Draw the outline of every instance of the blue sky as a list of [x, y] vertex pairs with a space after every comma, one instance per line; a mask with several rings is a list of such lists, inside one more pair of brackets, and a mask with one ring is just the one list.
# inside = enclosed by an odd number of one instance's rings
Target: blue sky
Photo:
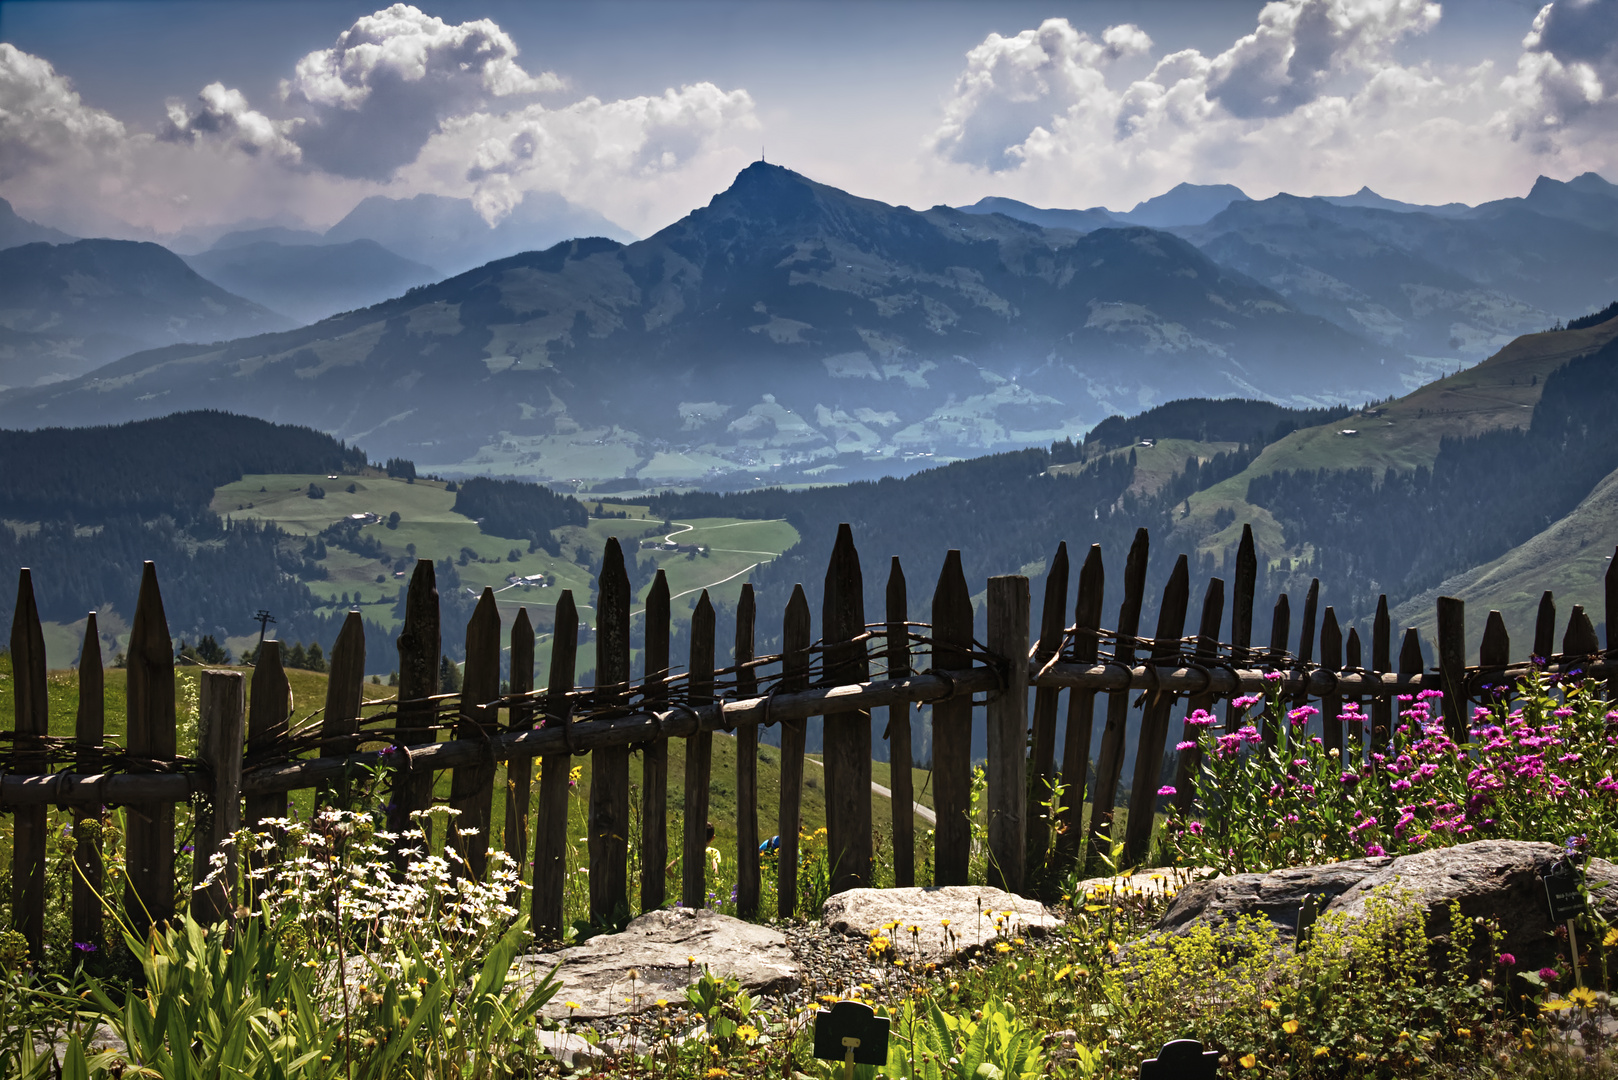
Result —
[[1251, 193], [1344, 194], [1366, 184], [1391, 197], [1438, 202], [1520, 195], [1540, 172], [1563, 178], [1591, 169], [1618, 176], [1618, 0], [1465, 0], [1338, 0], [995, 3], [808, 0], [785, 2], [458, 3], [406, 5], [188, 0], [184, 2], [0, 2], [0, 193], [27, 215], [83, 233], [160, 236], [249, 220], [328, 226], [366, 195], [429, 192], [468, 197], [493, 221], [534, 190], [556, 191], [644, 236], [707, 200], [758, 154], [862, 195], [918, 206], [1004, 195], [1044, 205], [1129, 207], [1182, 181], [1236, 183]]

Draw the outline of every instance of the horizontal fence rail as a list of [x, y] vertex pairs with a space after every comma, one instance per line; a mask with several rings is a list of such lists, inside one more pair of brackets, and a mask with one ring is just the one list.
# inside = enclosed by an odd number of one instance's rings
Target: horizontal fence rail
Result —
[[[737, 734], [737, 905], [745, 916], [759, 913], [758, 728], [780, 726], [782, 751], [776, 867], [780, 915], [795, 912], [805, 723], [823, 716], [829, 860], [840, 867], [833, 891], [869, 884], [872, 855], [870, 780], [872, 710], [886, 710], [890, 759], [909, 763], [911, 706], [932, 707], [935, 884], [965, 884], [971, 842], [971, 710], [985, 708], [989, 726], [986, 798], [990, 877], [1010, 891], [1032, 889], [1081, 858], [1080, 809], [1091, 800], [1090, 854], [1109, 849], [1131, 710], [1140, 710], [1124, 852], [1131, 865], [1147, 855], [1163, 762], [1172, 754], [1177, 807], [1193, 801], [1198, 752], [1169, 747], [1175, 709], [1210, 711], [1235, 696], [1278, 692], [1292, 707], [1318, 699], [1325, 742], [1362, 753], [1387, 740], [1406, 696], [1439, 689], [1449, 734], [1465, 741], [1468, 703], [1534, 672], [1605, 680], [1611, 701], [1618, 675], [1582, 606], [1573, 607], [1557, 654], [1555, 599], [1542, 598], [1531, 660], [1514, 663], [1503, 618], [1491, 611], [1474, 666], [1467, 666], [1462, 601], [1438, 598], [1437, 669], [1424, 671], [1420, 639], [1412, 628], [1395, 644], [1383, 598], [1367, 644], [1309, 589], [1294, 650], [1289, 597], [1277, 599], [1267, 647], [1253, 644], [1255, 546], [1245, 529], [1229, 594], [1223, 578], [1208, 581], [1195, 635], [1185, 635], [1191, 599], [1186, 557], [1170, 573], [1153, 637], [1139, 634], [1149, 539], [1142, 529], [1129, 553], [1116, 629], [1101, 627], [1104, 568], [1099, 546], [1091, 547], [1071, 598], [1066, 544], [1051, 559], [1037, 639], [1030, 643], [1029, 580], [1015, 575], [991, 578], [986, 595], [989, 647], [973, 641], [973, 605], [957, 551], [944, 558], [927, 623], [910, 619], [904, 570], [892, 560], [883, 622], [866, 623], [859, 556], [844, 524], [826, 574], [821, 641], [811, 641], [808, 596], [799, 585], [782, 616], [781, 653], [756, 655], [753, 588], [742, 587], [732, 666], [716, 668], [713, 609], [705, 590], [695, 608], [685, 671], [671, 668], [669, 587], [660, 570], [645, 601], [643, 671], [634, 679], [628, 629], [633, 599], [619, 541], [606, 543], [597, 605], [595, 686], [575, 687], [579, 617], [570, 590], [557, 597], [548, 686], [534, 687], [535, 631], [522, 610], [503, 645], [500, 614], [486, 589], [467, 627], [462, 691], [438, 694], [442, 642], [432, 561], [420, 560], [409, 586], [398, 646], [399, 694], [382, 702], [362, 702], [366, 647], [358, 613], [352, 613], [333, 647], [325, 706], [295, 727], [277, 642], [263, 642], [252, 673], [202, 671], [197, 756], [177, 756], [173, 651], [153, 563], [145, 564], [127, 655], [127, 727], [120, 744], [105, 736], [102, 663], [94, 614], [86, 624], [74, 737], [50, 737], [43, 638], [29, 571], [21, 571], [11, 638], [16, 722], [0, 744], [0, 805], [15, 818], [11, 893], [15, 921], [38, 956], [44, 932], [45, 808], [130, 807], [125, 913], [139, 931], [174, 914], [175, 807], [193, 803], [195, 910], [217, 916], [235, 902], [218, 880], [199, 886], [235, 828], [286, 815], [288, 792], [314, 788], [321, 805], [344, 805], [364, 779], [385, 781], [393, 832], [432, 804], [435, 773], [451, 772], [449, 805], [460, 811], [445, 839], [479, 875], [497, 839], [489, 835], [496, 765], [507, 765], [504, 849], [532, 878], [534, 927], [544, 935], [561, 933], [569, 761], [582, 753], [593, 758], [588, 823], [592, 919], [629, 909], [628, 845], [638, 844], [641, 910], [668, 903], [667, 743], [682, 739], [687, 769], [682, 902], [703, 903], [712, 733]], [[80, 840], [73, 903], [74, 940], [92, 942], [102, 933], [100, 849]], [[912, 882], [914, 842], [909, 769], [894, 769], [891, 831], [900, 885]], [[631, 836], [629, 754], [642, 756], [639, 836]], [[1343, 705], [1369, 703], [1367, 731], [1344, 736]], [[1067, 693], [1065, 753], [1055, 761], [1061, 694]], [[1618, 567], [1607, 572], [1606, 610], [1618, 608]], [[512, 655], [510, 692], [500, 693], [501, 648]], [[1098, 741], [1095, 729], [1098, 694], [1108, 696]], [[1067, 794], [1060, 808], [1047, 805], [1058, 783]], [[1219, 640], [1228, 601], [1231, 641]]]

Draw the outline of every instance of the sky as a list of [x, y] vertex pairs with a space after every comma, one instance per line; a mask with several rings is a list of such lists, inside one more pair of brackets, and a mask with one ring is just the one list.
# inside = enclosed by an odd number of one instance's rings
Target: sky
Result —
[[1004, 195], [1042, 206], [1129, 208], [1182, 182], [1236, 184], [1251, 196], [1347, 194], [1363, 186], [1408, 202], [1474, 202], [1525, 194], [1538, 174], [1565, 180], [1590, 169], [1618, 179], [1618, 0], [1275, 0], [1170, 0], [966, 3], [943, 0], [647, 0], [396, 4], [235, 0], [0, 0], [0, 193], [24, 216], [82, 235], [165, 237], [255, 223], [327, 228], [368, 195], [468, 197], [490, 223], [498, 222], [530, 192], [555, 192], [644, 237], [705, 203], [759, 155], [817, 180], [886, 202], [922, 207]]

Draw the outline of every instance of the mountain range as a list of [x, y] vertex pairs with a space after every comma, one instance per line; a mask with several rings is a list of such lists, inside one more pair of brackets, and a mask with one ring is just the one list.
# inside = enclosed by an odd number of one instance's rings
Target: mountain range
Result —
[[1078, 233], [940, 207], [920, 212], [853, 196], [776, 166], [756, 162], [707, 205], [644, 241], [577, 240], [499, 260], [395, 300], [294, 331], [211, 346], [179, 347], [130, 356], [84, 379], [9, 395], [0, 406], [0, 422], [40, 424], [128, 419], [202, 405], [306, 423], [435, 470], [565, 479], [634, 476], [647, 481], [727, 476], [734, 482], [768, 475], [835, 478], [839, 470], [969, 453], [1072, 434], [1110, 412], [1186, 393], [1262, 395], [1310, 403], [1371, 398], [1398, 384], [1399, 367], [1366, 340], [1294, 307], [1272, 289], [1217, 264], [1180, 237], [1136, 226]]

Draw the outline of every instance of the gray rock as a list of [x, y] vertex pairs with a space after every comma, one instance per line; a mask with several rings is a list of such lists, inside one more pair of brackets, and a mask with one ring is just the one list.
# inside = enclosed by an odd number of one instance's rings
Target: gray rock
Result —
[[[1425, 912], [1428, 936], [1441, 946], [1450, 930], [1450, 901], [1458, 902], [1462, 917], [1496, 919], [1504, 934], [1499, 948], [1514, 955], [1520, 967], [1538, 967], [1553, 961], [1558, 951], [1540, 873], [1563, 853], [1553, 844], [1490, 839], [1393, 858], [1359, 859], [1321, 866], [1283, 869], [1267, 874], [1244, 874], [1193, 883], [1181, 891], [1157, 925], [1157, 930], [1175, 932], [1201, 925], [1218, 926], [1247, 914], [1263, 914], [1290, 939], [1305, 893], [1319, 893], [1330, 899], [1320, 907], [1323, 915], [1337, 910], [1353, 917], [1365, 915], [1367, 899], [1377, 890], [1385, 887], [1393, 896], [1406, 895]], [[1592, 858], [1584, 871], [1594, 905], [1610, 920], [1618, 915], [1618, 865]]]
[[543, 1030], [536, 1033], [540, 1048], [552, 1058], [565, 1067], [573, 1069], [590, 1068], [607, 1062], [611, 1056], [608, 1049], [591, 1043], [581, 1036], [563, 1031]]
[[[659, 999], [672, 1001], [682, 998], [687, 987], [701, 978], [705, 966], [715, 974], [738, 979], [749, 992], [771, 992], [792, 989], [800, 983], [803, 973], [781, 932], [703, 909], [680, 908], [650, 912], [631, 921], [622, 933], [595, 937], [583, 944], [554, 953], [525, 955], [514, 967], [514, 979], [542, 978], [559, 960], [561, 988], [543, 1010], [548, 1017], [590, 1019], [628, 1014], [654, 1008]], [[579, 1007], [569, 1010], [568, 1001]]]
[[[833, 931], [869, 939], [881, 934], [890, 940], [894, 957], [910, 963], [949, 963], [1002, 938], [1043, 936], [1061, 924], [1041, 903], [986, 886], [945, 886], [884, 889], [854, 889], [829, 897], [822, 909], [822, 923]], [[909, 933], [910, 926], [917, 927], [917, 934]]]

